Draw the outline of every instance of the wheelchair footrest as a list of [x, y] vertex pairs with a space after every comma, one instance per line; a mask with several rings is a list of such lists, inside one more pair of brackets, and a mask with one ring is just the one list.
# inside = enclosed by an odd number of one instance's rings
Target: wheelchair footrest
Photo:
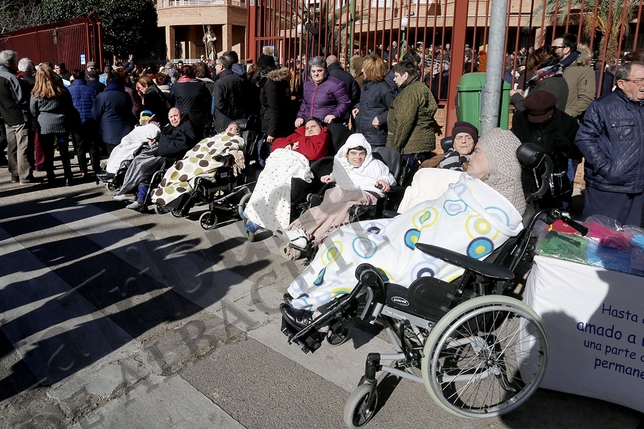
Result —
[[[308, 334], [301, 337], [294, 341], [304, 353], [314, 352], [321, 346], [321, 342], [324, 338], [326, 334], [313, 329]], [[293, 326], [286, 320], [282, 318], [281, 332], [288, 337], [290, 342], [292, 337], [296, 335], [299, 331], [299, 329]]]

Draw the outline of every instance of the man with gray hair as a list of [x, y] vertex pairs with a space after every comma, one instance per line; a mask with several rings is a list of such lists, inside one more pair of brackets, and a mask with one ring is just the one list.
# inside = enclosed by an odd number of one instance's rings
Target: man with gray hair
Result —
[[15, 183], [27, 184], [35, 182], [33, 175], [32, 159], [33, 147], [30, 147], [30, 129], [28, 109], [30, 96], [25, 84], [17, 77], [18, 61], [16, 52], [10, 50], [0, 51], [0, 113], [6, 130], [7, 138], [8, 166], [11, 176], [11, 181]]
[[18, 63], [18, 70], [17, 77], [22, 80], [26, 82], [33, 87], [35, 84], [35, 77], [36, 71], [34, 63], [28, 58], [22, 58]]
[[642, 219], [644, 200], [644, 147], [641, 142], [644, 131], [644, 63], [630, 62], [620, 66], [615, 74], [616, 87], [613, 92], [590, 103], [580, 125], [575, 141], [585, 159], [584, 170], [584, 178], [586, 183], [583, 216], [602, 215], [615, 219], [622, 225], [643, 226]]

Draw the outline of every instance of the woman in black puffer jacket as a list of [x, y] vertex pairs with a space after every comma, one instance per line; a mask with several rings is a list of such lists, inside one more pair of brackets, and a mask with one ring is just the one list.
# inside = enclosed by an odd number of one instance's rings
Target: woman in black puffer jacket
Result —
[[33, 116], [38, 121], [40, 140], [45, 156], [45, 166], [48, 184], [52, 185], [55, 180], [54, 165], [53, 165], [55, 145], [58, 141], [58, 148], [63, 166], [67, 186], [72, 185], [72, 174], [70, 160], [68, 152], [68, 135], [74, 125], [79, 122], [78, 113], [74, 108], [72, 98], [62, 81], [48, 65], [44, 64], [38, 69], [34, 87], [31, 94], [30, 109]]
[[360, 102], [357, 107], [353, 110], [353, 114], [356, 118], [356, 132], [363, 134], [371, 146], [385, 146], [387, 139], [387, 118], [389, 107], [394, 99], [396, 94], [395, 89], [390, 86], [384, 79], [387, 72], [386, 66], [383, 60], [372, 55], [369, 55], [364, 58], [362, 67], [365, 77], [361, 95]]
[[276, 138], [289, 136], [293, 131], [293, 125], [294, 117], [289, 110], [290, 100], [290, 82], [291, 74], [288, 68], [282, 68], [278, 69], [273, 65], [262, 66], [259, 62], [260, 68], [259, 74], [264, 75], [258, 81], [258, 85], [261, 89], [260, 94], [262, 125], [262, 131], [266, 138], [266, 142], [271, 143]]
[[194, 130], [197, 142], [201, 140], [204, 136], [204, 128], [211, 120], [210, 110], [212, 97], [205, 84], [196, 78], [195, 69], [191, 66], [187, 65], [182, 68], [183, 75], [171, 87], [170, 92], [172, 101], [175, 107], [179, 109], [190, 121]]

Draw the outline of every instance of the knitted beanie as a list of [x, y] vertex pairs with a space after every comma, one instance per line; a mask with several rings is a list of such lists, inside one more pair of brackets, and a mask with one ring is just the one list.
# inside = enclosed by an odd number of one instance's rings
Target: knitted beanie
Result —
[[479, 137], [477, 128], [469, 122], [461, 121], [457, 121], [454, 125], [452, 133], [453, 140], [460, 133], [466, 133], [470, 135], [474, 141], [475, 145], [478, 141]]
[[517, 210], [522, 216], [526, 208], [525, 199], [522, 187], [521, 176], [521, 167], [516, 155], [516, 151], [522, 142], [510, 131], [496, 128], [482, 135], [478, 143], [478, 147], [482, 148], [488, 161], [489, 167], [489, 175], [482, 179], [486, 184], [493, 188], [507, 199]]

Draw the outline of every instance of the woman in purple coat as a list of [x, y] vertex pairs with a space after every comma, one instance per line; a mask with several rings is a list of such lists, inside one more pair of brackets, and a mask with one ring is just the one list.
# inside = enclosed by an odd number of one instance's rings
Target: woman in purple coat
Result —
[[319, 56], [312, 59], [310, 63], [310, 74], [309, 78], [304, 85], [302, 101], [295, 123], [296, 128], [302, 125], [305, 119], [310, 117], [314, 117], [319, 119], [326, 123], [341, 121], [351, 106], [351, 100], [343, 82], [329, 75], [327, 71], [325, 57]]

